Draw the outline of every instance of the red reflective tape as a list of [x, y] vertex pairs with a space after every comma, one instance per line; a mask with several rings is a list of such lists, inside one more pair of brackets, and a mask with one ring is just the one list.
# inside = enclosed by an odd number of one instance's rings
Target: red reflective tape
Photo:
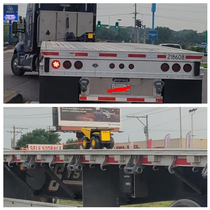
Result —
[[200, 59], [204, 56], [186, 56], [186, 59]]
[[43, 55], [47, 55], [58, 56], [59, 54], [59, 52], [42, 52]]
[[63, 160], [61, 160], [59, 156], [56, 156], [54, 160], [56, 162], [63, 162]]
[[146, 58], [146, 54], [128, 54], [128, 57], [133, 57], [142, 58]]
[[132, 101], [137, 102], [144, 102], [146, 100], [143, 98], [127, 98], [127, 101], [132, 102]]
[[164, 99], [156, 99], [156, 102], [161, 102], [162, 104], [163, 100]]
[[112, 157], [108, 157], [107, 159], [107, 163], [118, 163], [118, 161], [114, 161], [116, 160]]
[[117, 54], [113, 53], [99, 53], [99, 56], [106, 57], [117, 57]]
[[115, 101], [117, 99], [114, 97], [98, 97], [99, 102], [100, 100], [104, 101], [103, 100], [111, 101]]
[[36, 159], [37, 162], [41, 162], [41, 159]]
[[80, 100], [87, 100], [87, 97], [85, 96], [80, 96]]
[[157, 55], [157, 58], [166, 58], [166, 55]]
[[82, 162], [86, 162], [89, 163], [89, 160], [87, 160], [86, 161], [85, 156], [82, 157]]
[[[149, 162], [147, 157], [142, 157], [142, 164], [152, 164], [152, 162]], [[135, 159], [135, 164], [138, 160], [139, 159]]]
[[75, 56], [88, 56], [88, 53], [75, 53]]
[[19, 161], [21, 160], [16, 158], [18, 157], [15, 156], [13, 157], [13, 161]]
[[190, 165], [192, 164], [188, 163], [186, 159], [178, 159], [175, 161], [175, 165]]
[[152, 162], [149, 162], [147, 157], [143, 157], [142, 160], [142, 164], [152, 164]]

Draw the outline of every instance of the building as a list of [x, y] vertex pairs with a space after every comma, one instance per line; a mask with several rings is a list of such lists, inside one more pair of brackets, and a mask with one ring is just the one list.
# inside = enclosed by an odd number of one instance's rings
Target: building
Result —
[[[147, 148], [147, 146], [146, 141], [137, 141], [133, 142], [129, 142], [115, 143], [114, 148], [117, 149], [127, 149], [131, 148], [138, 149], [142, 149]], [[169, 142], [170, 147], [168, 148], [186, 148], [186, 139], [182, 138], [183, 139], [177, 138], [175, 139], [170, 139], [170, 144]], [[207, 148], [207, 139], [194, 139], [194, 148]], [[152, 143], [152, 148], [164, 148], [164, 140], [153, 140]], [[191, 149], [192, 147], [192, 139], [191, 141]]]

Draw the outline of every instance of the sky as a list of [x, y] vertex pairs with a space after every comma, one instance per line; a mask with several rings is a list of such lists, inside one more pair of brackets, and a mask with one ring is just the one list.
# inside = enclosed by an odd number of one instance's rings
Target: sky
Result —
[[[185, 29], [191, 29], [200, 32], [207, 30], [207, 3], [204, 1], [196, 1], [196, 3], [191, 3], [195, 1], [184, 1], [187, 3], [183, 3], [183, 1], [176, 1], [176, 3], [157, 3], [160, 1], [156, 1], [156, 5], [155, 20], [155, 27], [159, 26], [163, 27], [167, 27], [173, 30], [177, 31]], [[101, 24], [115, 25], [118, 20], [120, 26], [134, 26], [134, 19], [135, 3], [122, 3], [127, 1], [120, 1], [121, 3], [115, 3], [109, 1], [105, 1], [108, 3], [99, 3], [103, 1], [97, 1], [97, 21], [101, 21]], [[136, 2], [137, 19], [140, 19], [145, 26], [152, 28], [152, 20], [151, 3], [142, 3], [146, 1], [141, 1], [141, 3]], [[19, 4], [19, 15], [25, 16], [26, 4], [22, 3], [23, 4]]]
[[[128, 115], [141, 116], [149, 115], [148, 116], [149, 138], [153, 140], [164, 139], [167, 134], [170, 134], [170, 138], [180, 138], [180, 107], [136, 107], [135, 105], [132, 107], [120, 107], [121, 111], [121, 119], [122, 125], [120, 129], [121, 133], [114, 133], [115, 142], [127, 142], [128, 140], [133, 141], [144, 141], [145, 137], [142, 123], [146, 124], [145, 118], [138, 118], [143, 122], [139, 122], [136, 118], [127, 118]], [[17, 128], [16, 131], [21, 131], [22, 129], [22, 134], [30, 132], [34, 129], [38, 128], [42, 128], [48, 130], [50, 125], [51, 130], [52, 128], [52, 107], [4, 107], [4, 148], [11, 148], [11, 143], [13, 125]], [[199, 107], [195, 112], [193, 116], [193, 131], [195, 139], [207, 139], [207, 107]], [[198, 107], [182, 107], [181, 110], [182, 134], [182, 138], [185, 138], [187, 133], [191, 130], [191, 116], [188, 111]], [[62, 140], [61, 143], [65, 143], [67, 139], [71, 138], [76, 139], [75, 134], [71, 133], [59, 133]], [[21, 134], [16, 135], [16, 140], [19, 139]]]

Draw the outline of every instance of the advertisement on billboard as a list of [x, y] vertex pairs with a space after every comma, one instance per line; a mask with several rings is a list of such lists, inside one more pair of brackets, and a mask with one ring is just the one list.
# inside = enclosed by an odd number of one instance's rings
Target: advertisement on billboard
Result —
[[61, 126], [70, 126], [91, 127], [100, 127], [117, 128], [121, 127], [120, 108], [109, 108], [89, 107], [82, 108], [80, 107], [59, 107], [58, 110], [58, 125]]

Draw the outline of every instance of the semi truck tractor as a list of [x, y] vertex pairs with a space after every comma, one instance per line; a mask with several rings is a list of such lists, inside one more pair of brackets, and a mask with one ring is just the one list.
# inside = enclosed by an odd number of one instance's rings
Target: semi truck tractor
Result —
[[[84, 207], [115, 207], [124, 205], [162, 201], [174, 201], [171, 206], [176, 207], [207, 207], [207, 149], [160, 149], [96, 149], [92, 150], [80, 149], [74, 149], [53, 151], [47, 150], [40, 151], [28, 150], [4, 150], [4, 197], [6, 202], [20, 203], [20, 200], [37, 201], [46, 201], [59, 198], [63, 199], [82, 200]], [[26, 204], [22, 201], [22, 205]]]
[[69, 103], [102, 102], [141, 103], [202, 103], [202, 85], [203, 75], [200, 69], [200, 64], [203, 54], [186, 50], [154, 45], [134, 43], [109, 43], [95, 42], [96, 16], [96, 4], [28, 4], [24, 30], [25, 35], [22, 41], [16, 45], [11, 63], [11, 67], [14, 74], [18, 76], [22, 75], [27, 71], [39, 71], [39, 103]]

